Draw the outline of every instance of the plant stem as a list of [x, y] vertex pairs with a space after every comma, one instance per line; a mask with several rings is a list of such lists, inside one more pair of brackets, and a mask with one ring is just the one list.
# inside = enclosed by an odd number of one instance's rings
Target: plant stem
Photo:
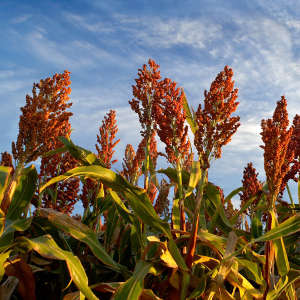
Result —
[[199, 214], [199, 222], [200, 226], [202, 229], [206, 229], [206, 224], [204, 208], [203, 197], [204, 187], [207, 182], [207, 169], [206, 169], [202, 171], [201, 176], [200, 183], [199, 181], [196, 198], [195, 214], [193, 223], [195, 223], [195, 221], [197, 217], [196, 215]]
[[185, 217], [184, 206], [183, 192], [182, 179], [182, 168], [179, 160], [176, 165], [177, 176], [177, 180], [179, 199], [180, 217], [180, 229], [184, 231], [186, 231]]
[[290, 189], [288, 185], [288, 183], [286, 186], [289, 198], [291, 202], [291, 204], [294, 209], [295, 205], [295, 204], [292, 197]]

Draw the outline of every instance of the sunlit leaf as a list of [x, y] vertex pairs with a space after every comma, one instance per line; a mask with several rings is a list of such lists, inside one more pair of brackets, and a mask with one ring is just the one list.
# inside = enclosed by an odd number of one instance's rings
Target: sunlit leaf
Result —
[[113, 299], [116, 300], [138, 300], [143, 290], [144, 283], [144, 279], [151, 267], [151, 264], [147, 262], [143, 261], [139, 261], [136, 265], [132, 277], [131, 277], [124, 283], [119, 287]]
[[39, 208], [40, 216], [45, 217], [56, 227], [60, 229], [69, 234], [75, 238], [88, 245], [91, 250], [96, 257], [105, 264], [112, 268], [114, 270], [120, 272], [126, 272], [126, 268], [120, 265], [113, 260], [107, 253], [102, 246], [98, 240], [97, 234], [90, 229], [90, 228], [78, 221], [65, 214], [59, 212], [52, 209], [46, 208]]
[[259, 242], [273, 240], [281, 238], [281, 237], [290, 235], [299, 231], [300, 231], [300, 213], [297, 214], [289, 218], [277, 226], [266, 233], [260, 237], [254, 240], [253, 242]]
[[228, 232], [232, 230], [232, 225], [226, 217], [223, 202], [222, 204], [220, 193], [216, 186], [210, 183], [208, 183], [206, 187], [206, 194], [209, 200], [214, 205], [215, 209], [215, 215], [216, 213], [220, 216], [220, 220], [219, 224], [223, 231]]
[[[160, 169], [156, 172], [158, 173], [165, 174], [171, 181], [176, 182], [177, 182], [177, 173], [176, 169], [172, 168], [168, 167], [170, 168], [164, 169]], [[182, 182], [183, 186], [187, 186], [189, 182], [189, 175], [186, 171], [182, 170]]]
[[38, 174], [33, 164], [29, 167], [23, 169], [21, 175], [18, 180], [16, 188], [6, 216], [8, 219], [15, 220], [21, 217], [22, 213], [24, 213], [26, 208], [28, 207], [36, 190]]
[[[283, 237], [278, 238], [280, 239], [275, 239], [273, 242], [275, 250], [275, 257], [276, 263], [278, 270], [279, 275], [282, 276], [286, 275], [289, 271], [290, 269], [289, 262], [286, 251], [285, 246], [283, 241]], [[272, 219], [271, 225], [271, 229], [276, 229], [277, 225], [278, 227], [278, 222], [274, 211], [273, 210], [269, 213], [271, 213]]]
[[269, 291], [266, 298], [268, 300], [272, 300], [279, 299], [280, 295], [290, 286], [295, 282], [300, 280], [300, 271], [291, 269], [287, 275], [281, 277], [277, 283], [276, 285], [276, 289]]
[[254, 280], [257, 284], [262, 284], [264, 279], [263, 278], [261, 270], [259, 264], [252, 261], [246, 259], [236, 258], [235, 258], [239, 264], [239, 267], [246, 269], [249, 273], [250, 276], [249, 277]]
[[1, 166], [0, 167], [0, 205], [1, 205], [8, 182], [12, 168], [11, 167]]
[[200, 162], [198, 161], [193, 161], [190, 174], [189, 180], [188, 187], [185, 193], [184, 197], [186, 198], [191, 195], [191, 194], [196, 187], [201, 177], [201, 173]]
[[[60, 176], [53, 178], [42, 187], [41, 191], [52, 184], [71, 177], [83, 175], [100, 180], [105, 186], [109, 187], [118, 192], [129, 202], [129, 204], [136, 214], [144, 223], [161, 232], [165, 233], [168, 238], [172, 241], [173, 237], [168, 223], [161, 220], [156, 213], [145, 190], [134, 186], [131, 184], [121, 176], [110, 170], [97, 165], [82, 167], [75, 168]], [[172, 245], [170, 251], [180, 268], [184, 267], [187, 271], [187, 268], [183, 260], [175, 243], [171, 243]], [[176, 260], [180, 258], [180, 262]]]
[[32, 239], [28, 239], [24, 237], [20, 238], [21, 242], [34, 250], [44, 257], [52, 259], [63, 260], [65, 261], [69, 270], [70, 275], [73, 281], [81, 292], [90, 300], [96, 300], [98, 299], [92, 291], [88, 285], [88, 279], [83, 267], [78, 257], [73, 255], [73, 253], [61, 249], [52, 238], [50, 235], [47, 235]]
[[183, 107], [186, 115], [186, 119], [188, 123], [190, 126], [192, 133], [195, 134], [197, 129], [197, 125], [194, 119], [194, 117], [190, 110], [187, 99], [185, 94], [184, 92], [183, 101]]
[[0, 238], [0, 251], [3, 251], [9, 248], [13, 245], [14, 239], [14, 232], [17, 231], [24, 231], [28, 229], [31, 224], [32, 220], [32, 218], [29, 218], [25, 219], [18, 219], [14, 221], [12, 221], [8, 219], [6, 219], [5, 223], [5, 227], [3, 232]]
[[3, 253], [0, 253], [0, 281], [1, 281], [5, 272], [4, 265], [5, 261], [6, 261], [10, 254], [11, 250]]

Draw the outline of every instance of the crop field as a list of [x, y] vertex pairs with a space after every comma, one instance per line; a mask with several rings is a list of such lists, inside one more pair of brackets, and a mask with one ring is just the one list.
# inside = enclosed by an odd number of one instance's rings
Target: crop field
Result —
[[[32, 93], [27, 96], [19, 118], [19, 131], [10, 151], [2, 153], [0, 171], [0, 299], [89, 300], [103, 299], [126, 300], [180, 300], [191, 299], [230, 300], [272, 299], [293, 300], [300, 299], [300, 115], [295, 115], [290, 123], [287, 110], [288, 101], [283, 95], [275, 104], [272, 118], [261, 120], [261, 141], [264, 163], [264, 181], [260, 181], [254, 165], [250, 160], [243, 170], [242, 186], [225, 195], [218, 182], [211, 182], [208, 175], [211, 167], [217, 159], [222, 159], [222, 149], [239, 129], [241, 119], [235, 114], [238, 106], [238, 90], [235, 86], [233, 70], [227, 66], [216, 75], [198, 107], [191, 107], [183, 90], [171, 78], [162, 78], [159, 65], [150, 58], [138, 71], [129, 104], [133, 114], [138, 115], [141, 137], [137, 147], [127, 144], [120, 170], [113, 171], [115, 147], [119, 142], [118, 135], [117, 111], [109, 110], [103, 120], [95, 140], [95, 149], [84, 149], [71, 138], [71, 79], [68, 70], [33, 84]], [[80, 202], [83, 208], [80, 213], [74, 213], [74, 206]], [[297, 182], [299, 188], [294, 191], [289, 188], [290, 182]], [[232, 202], [234, 197], [240, 198], [240, 207], [236, 208]], [[157, 151], [158, 140], [164, 145], [164, 152]], [[164, 160], [169, 166], [161, 168], [158, 158]]]

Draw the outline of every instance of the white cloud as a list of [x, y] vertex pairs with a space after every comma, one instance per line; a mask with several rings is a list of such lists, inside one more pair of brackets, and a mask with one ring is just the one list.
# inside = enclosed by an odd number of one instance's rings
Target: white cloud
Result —
[[167, 48], [171, 47], [175, 45], [184, 45], [196, 48], [202, 49], [213, 40], [220, 38], [221, 34], [221, 26], [217, 24], [208, 23], [195, 20], [170, 20], [168, 21], [164, 21], [154, 22], [149, 29], [148, 33], [141, 33], [140, 37], [147, 43], [152, 45], [156, 45]]
[[93, 23], [87, 18], [80, 15], [69, 13], [67, 13], [63, 14], [65, 15], [66, 19], [74, 25], [87, 30], [94, 33], [110, 33], [114, 31], [114, 30], [111, 25], [106, 24], [108, 23], [100, 22], [98, 21]]
[[146, 18], [136, 17], [120, 14], [113, 14], [114, 20], [113, 24], [96, 20], [96, 16], [84, 17], [79, 15], [68, 13], [63, 14], [69, 22], [78, 27], [83, 28], [92, 33], [108, 33], [117, 32], [117, 31], [129, 34], [134, 38], [135, 43], [153, 45], [160, 47], [167, 48], [178, 45], [184, 45], [199, 49], [203, 49], [212, 41], [214, 41], [222, 37], [221, 34], [222, 26], [206, 20], [205, 21], [192, 19], [175, 19], [163, 20], [157, 17], [150, 17]]
[[83, 67], [88, 67], [95, 66], [96, 61], [104, 61], [113, 60], [114, 57], [109, 53], [99, 47], [87, 42], [84, 40], [79, 40], [67, 41], [63, 43], [60, 43], [47, 37], [47, 32], [42, 28], [33, 32], [32, 32], [25, 37], [25, 40], [28, 46], [28, 51], [33, 53], [46, 62], [54, 64], [61, 67], [74, 70], [75, 69], [80, 69]]
[[14, 79], [16, 80], [1, 80], [0, 83], [0, 94], [4, 95], [8, 93], [14, 92], [25, 88], [27, 84], [27, 80], [18, 80]]
[[198, 49], [204, 49], [209, 43], [218, 39], [221, 37], [222, 25], [207, 21], [201, 21], [193, 19], [175, 19], [163, 20], [157, 17], [147, 18], [138, 18], [136, 17], [132, 18], [127, 16], [117, 15], [118, 19], [122, 24], [127, 25], [127, 30], [132, 32], [137, 43], [166, 48], [181, 45], [192, 47]]
[[47, 39], [43, 33], [39, 31], [35, 32], [31, 32], [27, 37], [27, 41], [31, 49], [31, 51], [47, 62], [53, 63], [64, 66], [72, 64], [72, 62], [68, 56], [63, 53], [62, 49], [63, 45], [59, 47], [58, 43]]
[[12, 24], [19, 24], [24, 23], [29, 20], [32, 16], [31, 14], [27, 14], [23, 15], [13, 18], [11, 21]]

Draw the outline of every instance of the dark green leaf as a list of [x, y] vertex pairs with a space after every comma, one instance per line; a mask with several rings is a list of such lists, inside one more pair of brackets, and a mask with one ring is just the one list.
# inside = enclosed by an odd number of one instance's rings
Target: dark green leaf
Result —
[[54, 259], [62, 260], [66, 261], [71, 277], [73, 281], [81, 292], [90, 300], [99, 300], [92, 291], [88, 285], [88, 279], [84, 269], [78, 257], [73, 255], [73, 253], [63, 250], [57, 245], [50, 235], [46, 235], [31, 240], [24, 237], [20, 238], [20, 241], [28, 246], [33, 249], [41, 255], [47, 258]]
[[15, 220], [21, 217], [23, 213], [26, 213], [26, 209], [30, 203], [35, 192], [36, 191], [38, 174], [33, 164], [30, 167], [23, 169], [18, 181], [13, 197], [12, 201], [10, 205], [6, 216], [8, 219]]
[[143, 290], [143, 285], [144, 279], [151, 267], [153, 265], [149, 263], [144, 261], [139, 261], [136, 265], [132, 277], [129, 278], [126, 282], [121, 285], [114, 296], [113, 300], [138, 300]]

